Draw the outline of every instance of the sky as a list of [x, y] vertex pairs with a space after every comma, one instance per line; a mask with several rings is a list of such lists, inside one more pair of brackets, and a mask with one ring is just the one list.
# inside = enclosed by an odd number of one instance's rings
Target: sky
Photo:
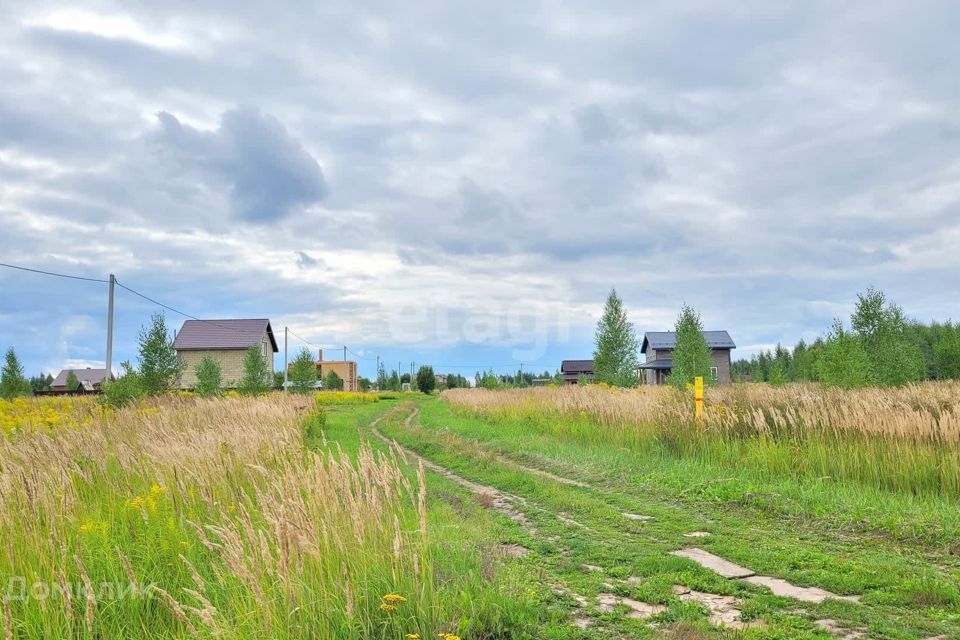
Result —
[[[835, 317], [848, 317], [859, 291], [876, 286], [919, 321], [960, 319], [960, 38], [960, 5], [950, 1], [796, 2], [419, 2], [92, 1], [0, 3], [0, 262], [97, 279], [115, 274], [119, 282], [170, 308], [201, 318], [268, 317], [280, 339], [288, 326], [290, 351], [304, 346], [359, 360], [361, 375], [373, 376], [378, 356], [391, 368], [425, 364], [471, 376], [477, 369], [553, 371], [563, 358], [589, 358], [605, 296], [615, 286], [638, 333], [671, 329], [682, 303], [696, 308], [706, 329], [727, 329], [738, 346], [733, 358], [823, 334]], [[29, 374], [104, 363], [108, 286], [0, 268], [0, 347], [14, 346]], [[118, 287], [113, 362], [136, 359], [137, 333], [159, 306]], [[166, 310], [167, 325], [178, 330], [185, 316]]]

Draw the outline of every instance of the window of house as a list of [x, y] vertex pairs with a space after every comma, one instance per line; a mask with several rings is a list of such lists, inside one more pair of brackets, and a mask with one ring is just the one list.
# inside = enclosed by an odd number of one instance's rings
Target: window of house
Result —
[[266, 342], [262, 342], [261, 345], [261, 349], [262, 355], [265, 359], [267, 356], [267, 346]]
[[714, 380], [718, 380], [718, 367], [714, 366], [712, 366], [711, 368], [710, 366], [710, 371], [711, 375]]

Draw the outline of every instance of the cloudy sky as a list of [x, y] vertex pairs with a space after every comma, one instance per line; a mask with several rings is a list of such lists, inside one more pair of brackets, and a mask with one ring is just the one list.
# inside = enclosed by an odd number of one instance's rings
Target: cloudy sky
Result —
[[[425, 362], [470, 375], [479, 367], [554, 369], [563, 357], [590, 357], [594, 324], [611, 285], [622, 294], [638, 332], [669, 329], [683, 301], [701, 311], [707, 329], [729, 329], [743, 357], [764, 346], [813, 337], [850, 310], [856, 294], [872, 284], [920, 320], [960, 318], [960, 82], [960, 9], [955, 2], [614, 2], [608, 3], [302, 2], [145, 2], [0, 2], [0, 262], [96, 278], [115, 273], [120, 282], [176, 309], [204, 318], [266, 317], [310, 343], [359, 353], [362, 374], [373, 375], [376, 355], [391, 363]], [[30, 372], [103, 361], [107, 286], [0, 269], [0, 346], [15, 345]], [[117, 293], [116, 361], [134, 357], [137, 330], [158, 307], [121, 289]], [[168, 311], [168, 322], [177, 329], [184, 318]]]

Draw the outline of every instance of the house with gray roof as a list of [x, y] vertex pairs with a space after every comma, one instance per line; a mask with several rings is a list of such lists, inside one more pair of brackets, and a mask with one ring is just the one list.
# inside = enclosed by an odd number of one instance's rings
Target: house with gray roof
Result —
[[224, 388], [236, 387], [243, 375], [246, 352], [251, 347], [257, 347], [265, 360], [269, 372], [274, 372], [274, 354], [279, 351], [269, 319], [218, 319], [214, 320], [187, 320], [176, 335], [173, 346], [183, 367], [179, 386], [188, 389], [195, 387], [197, 382], [195, 371], [197, 365], [204, 356], [210, 356], [220, 364]]
[[593, 360], [562, 360], [560, 371], [564, 384], [577, 384], [581, 380], [588, 381], [594, 379], [594, 364]]
[[[93, 368], [87, 367], [79, 369], [64, 369], [60, 371], [51, 384], [51, 392], [56, 393], [96, 393], [100, 391], [102, 383], [107, 377], [107, 370], [104, 368]], [[75, 375], [78, 385], [76, 389], [68, 389], [68, 380], [71, 372]]]
[[[665, 383], [672, 370], [673, 364], [672, 356], [676, 341], [676, 332], [647, 332], [644, 336], [641, 349], [646, 361], [641, 367], [641, 379], [645, 384], [658, 385]], [[704, 331], [703, 334], [711, 351], [713, 362], [711, 373], [718, 384], [729, 384], [731, 380], [731, 352], [736, 346], [727, 331]]]

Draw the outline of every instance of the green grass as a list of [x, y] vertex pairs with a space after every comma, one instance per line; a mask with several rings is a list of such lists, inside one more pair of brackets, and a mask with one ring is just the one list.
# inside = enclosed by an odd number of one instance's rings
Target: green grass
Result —
[[[865, 532], [881, 532], [903, 540], [917, 540], [930, 544], [949, 544], [960, 535], [960, 511], [951, 497], [926, 494], [922, 495], [880, 488], [869, 482], [842, 480], [824, 474], [800, 473], [788, 462], [778, 465], [776, 460], [798, 455], [788, 442], [750, 441], [727, 443], [703, 440], [699, 449], [688, 441], [682, 446], [650, 435], [621, 441], [607, 436], [605, 427], [586, 416], [536, 415], [528, 413], [516, 417], [473, 414], [440, 402], [424, 407], [424, 420], [441, 422], [448, 431], [483, 441], [484, 445], [521, 455], [546, 458], [578, 474], [629, 479], [632, 483], [672, 493], [687, 499], [721, 503], [734, 503], [776, 513], [788, 519], [810, 517], [829, 520], [836, 528]], [[829, 457], [830, 446], [820, 444], [822, 457]]]
[[[445, 631], [469, 640], [627, 638], [813, 638], [829, 638], [814, 622], [829, 618], [877, 639], [960, 637], [960, 569], [950, 546], [958, 528], [957, 506], [944, 499], [883, 490], [865, 483], [780, 474], [653, 441], [609, 443], [587, 416], [560, 423], [554, 417], [483, 415], [454, 409], [440, 398], [406, 394], [392, 402], [359, 400], [328, 405], [290, 396], [229, 400], [170, 399], [153, 408], [121, 410], [108, 425], [0, 443], [0, 577], [52, 583], [82, 583], [81, 567], [92, 583], [128, 583], [124, 557], [142, 585], [155, 584], [175, 599], [118, 597], [96, 601], [90, 629], [83, 595], [67, 606], [59, 599], [11, 600], [12, 638], [186, 638], [190, 637], [253, 638], [364, 638], [404, 640], [409, 632], [428, 640]], [[766, 575], [862, 597], [862, 604], [833, 600], [814, 605], [786, 599], [744, 582], [727, 580], [669, 552], [696, 545]], [[426, 535], [420, 523], [417, 463], [403, 458], [375, 436], [370, 425], [378, 417], [380, 432], [463, 478], [516, 495], [529, 528], [498, 513], [491, 501], [435, 472], [426, 472]], [[740, 631], [711, 626], [706, 608], [677, 596], [675, 585], [736, 598], [744, 620], [764, 625]], [[625, 606], [603, 611], [596, 597], [605, 592], [666, 608], [649, 620], [631, 618]], [[405, 596], [394, 611], [380, 610], [388, 592]], [[530, 554], [520, 558], [503, 555], [503, 545], [522, 545]], [[202, 622], [203, 601], [209, 601], [215, 625]], [[588, 484], [574, 487], [530, 468]], [[713, 534], [693, 540], [683, 535], [694, 530]], [[626, 519], [623, 512], [652, 517], [644, 521]], [[415, 407], [421, 412], [409, 425], [405, 421]]]
[[[534, 637], [542, 629], [565, 628], [566, 616], [539, 605], [519, 564], [496, 558], [497, 543], [521, 537], [513, 524], [482, 508], [472, 496], [436, 477], [429, 477], [425, 531], [420, 525], [417, 470], [362, 442], [358, 428], [395, 403], [339, 405], [320, 414], [303, 399], [279, 397], [253, 400], [173, 400], [148, 411], [130, 410], [119, 413], [115, 424], [57, 435], [41, 445], [27, 436], [0, 449], [0, 486], [5, 490], [0, 521], [0, 578], [9, 601], [0, 605], [0, 638], [311, 638], [404, 639], [407, 632], [434, 639], [439, 631], [477, 639]], [[130, 588], [126, 562], [146, 596], [137, 598]], [[390, 592], [404, 596], [392, 612], [381, 607]], [[59, 589], [61, 579], [72, 588], [69, 602]], [[89, 602], [82, 586], [88, 581], [95, 589]], [[17, 586], [22, 576], [25, 588], [22, 599]]]
[[[947, 546], [958, 525], [957, 508], [944, 500], [880, 490], [859, 483], [775, 476], [748, 466], [717, 465], [660, 446], [618, 447], [580, 437], [583, 432], [526, 418], [515, 421], [455, 411], [444, 400], [420, 400], [419, 426], [405, 427], [399, 419], [385, 422], [381, 430], [408, 447], [472, 480], [500, 488], [528, 499], [527, 515], [537, 527], [539, 537], [531, 541], [546, 581], [561, 584], [591, 599], [611, 584], [619, 594], [669, 607], [658, 619], [667, 626], [685, 622], [702, 631], [708, 629], [702, 609], [675, 597], [670, 588], [677, 583], [702, 591], [739, 596], [744, 617], [764, 619], [765, 629], [743, 631], [746, 637], [826, 637], [811, 621], [827, 617], [851, 624], [878, 638], [925, 638], [939, 633], [960, 634], [956, 581], [960, 574]], [[786, 578], [797, 585], [823, 587], [839, 594], [863, 595], [863, 605], [831, 600], [814, 606], [774, 597], [764, 589], [722, 579], [685, 560], [667, 555], [671, 550], [696, 544], [764, 574]], [[642, 637], [653, 633], [649, 626], [616, 613], [596, 613], [592, 634], [627, 633]], [[590, 483], [590, 488], [573, 487], [523, 471], [510, 460]], [[654, 516], [647, 522], [627, 521], [622, 511]], [[707, 530], [714, 535], [693, 542], [682, 533]], [[588, 526], [589, 530], [557, 520], [560, 513]], [[585, 564], [603, 567], [603, 572], [584, 571]], [[616, 581], [634, 575], [633, 584]]]

